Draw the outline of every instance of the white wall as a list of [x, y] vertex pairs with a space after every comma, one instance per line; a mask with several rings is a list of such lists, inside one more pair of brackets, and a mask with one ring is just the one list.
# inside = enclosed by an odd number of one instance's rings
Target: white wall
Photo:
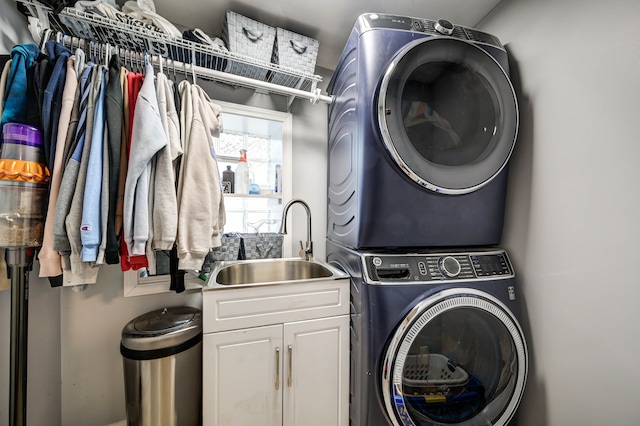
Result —
[[518, 419], [521, 426], [608, 425], [640, 425], [640, 405], [638, 399], [640, 336], [640, 285], [636, 268], [640, 255], [640, 136], [638, 127], [640, 108], [640, 37], [638, 30], [640, 3], [635, 0], [596, 1], [546, 0], [504, 0], [479, 26], [504, 41], [518, 66], [520, 84], [521, 122], [520, 134], [512, 162], [504, 245], [509, 251], [519, 277], [521, 301], [526, 304], [530, 334], [529, 349], [533, 365]]
[[[201, 297], [199, 293], [168, 294], [123, 298], [123, 276], [118, 266], [109, 266], [101, 268], [98, 283], [81, 292], [66, 288], [51, 288], [47, 280], [38, 278], [38, 262], [30, 276], [28, 378], [28, 406], [27, 419], [29, 425], [102, 426], [125, 418], [122, 363], [119, 351], [120, 334], [123, 326], [137, 315], [165, 306], [187, 305], [201, 307]], [[305, 199], [310, 206], [313, 216], [313, 234], [315, 254], [319, 258], [325, 257], [326, 189], [326, 122], [327, 106], [322, 104], [313, 105], [304, 100], [296, 100], [292, 106], [293, 118], [293, 173], [296, 177], [291, 196]], [[0, 425], [8, 419], [9, 385], [9, 341], [10, 291], [1, 291], [0, 296], [0, 349], [0, 388]], [[13, 45], [31, 41], [24, 17], [16, 12], [14, 0], [0, 0], [0, 54], [7, 54]], [[285, 111], [286, 98], [259, 94], [246, 89], [234, 89], [227, 86], [198, 81], [214, 99]], [[303, 209], [294, 206], [291, 211], [290, 227], [294, 254], [298, 251], [298, 240], [306, 240], [306, 220]], [[317, 69], [326, 78], [322, 86], [326, 86], [328, 71]]]

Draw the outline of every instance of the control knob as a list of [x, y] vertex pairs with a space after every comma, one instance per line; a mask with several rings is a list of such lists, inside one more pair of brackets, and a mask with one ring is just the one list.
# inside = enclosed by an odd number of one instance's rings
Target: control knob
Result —
[[439, 19], [435, 24], [435, 30], [439, 33], [445, 35], [449, 35], [453, 34], [454, 26], [452, 23], [448, 21], [443, 19]]
[[458, 260], [452, 256], [445, 256], [439, 260], [439, 269], [445, 276], [449, 278], [453, 278], [459, 275], [461, 271], [461, 266]]

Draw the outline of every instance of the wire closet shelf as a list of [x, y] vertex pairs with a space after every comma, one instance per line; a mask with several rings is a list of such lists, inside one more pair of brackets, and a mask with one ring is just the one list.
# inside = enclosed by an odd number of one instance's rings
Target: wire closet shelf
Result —
[[[204, 80], [224, 83], [237, 87], [249, 88], [261, 93], [273, 93], [289, 97], [289, 107], [295, 98], [303, 98], [315, 103], [319, 102], [332, 103], [332, 97], [322, 94], [317, 84], [323, 80], [320, 76], [303, 72], [287, 67], [257, 60], [253, 58], [187, 40], [172, 37], [146, 24], [134, 25], [129, 22], [122, 22], [67, 7], [56, 13], [49, 7], [35, 0], [16, 0], [27, 12], [30, 30], [36, 39], [55, 32], [62, 43], [71, 46], [83, 46], [88, 49], [100, 43], [99, 52], [108, 51], [112, 48], [116, 51], [128, 50], [132, 60], [139, 61], [143, 56], [156, 66], [164, 66], [168, 69], [178, 70]], [[271, 77], [278, 75], [278, 84], [270, 82]], [[267, 77], [260, 80], [254, 76], [263, 76], [265, 69]]]

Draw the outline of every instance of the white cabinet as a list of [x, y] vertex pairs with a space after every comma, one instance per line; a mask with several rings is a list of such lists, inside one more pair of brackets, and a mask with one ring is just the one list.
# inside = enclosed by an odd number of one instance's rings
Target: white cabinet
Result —
[[282, 325], [261, 327], [236, 331], [205, 334], [203, 338], [203, 425], [258, 425], [271, 426], [282, 425]]
[[281, 426], [347, 426], [349, 406], [349, 279], [299, 284], [224, 290], [205, 291], [203, 298], [204, 331], [203, 344], [203, 424], [209, 426]]
[[283, 404], [283, 426], [305, 425], [309, 426], [348, 425], [349, 375], [349, 315], [284, 324], [283, 328], [285, 356], [283, 358], [284, 363]]

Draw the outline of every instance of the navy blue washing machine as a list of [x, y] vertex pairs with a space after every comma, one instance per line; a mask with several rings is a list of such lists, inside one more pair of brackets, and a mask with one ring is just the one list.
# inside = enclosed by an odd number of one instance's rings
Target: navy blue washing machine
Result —
[[389, 250], [358, 251], [328, 241], [327, 256], [328, 262], [351, 275], [351, 332], [350, 425], [357, 426], [507, 425], [511, 423], [524, 391], [528, 367], [527, 345], [519, 320], [519, 309], [513, 268], [505, 251], [498, 248], [438, 251], [424, 250], [408, 253], [399, 253]]
[[335, 98], [329, 107], [328, 184], [328, 238], [353, 248], [487, 246], [500, 244], [502, 234], [509, 159], [515, 143], [519, 120], [516, 97], [509, 78], [507, 52], [495, 36], [473, 29], [454, 25], [447, 21], [368, 13], [358, 17], [327, 90]]

